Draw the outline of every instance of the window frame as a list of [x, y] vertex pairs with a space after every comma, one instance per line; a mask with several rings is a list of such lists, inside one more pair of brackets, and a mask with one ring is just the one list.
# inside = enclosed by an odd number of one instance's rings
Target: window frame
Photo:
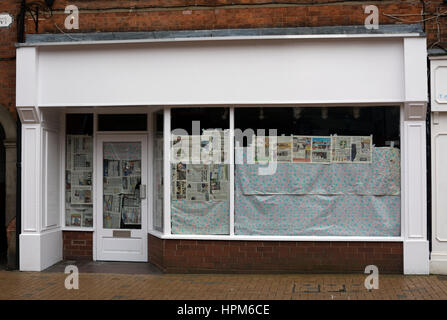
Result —
[[[404, 106], [400, 104], [373, 103], [373, 104], [337, 105], [280, 105], [279, 107], [334, 107], [375, 107], [392, 106], [399, 107], [400, 114], [399, 120], [401, 155], [401, 191], [400, 200], [401, 204], [400, 217], [401, 231], [399, 236], [291, 236], [269, 235], [235, 235], [234, 230], [235, 213], [234, 200], [234, 145], [235, 111], [236, 108], [263, 107], [276, 107], [273, 105], [214, 105], [209, 107], [229, 107], [230, 149], [230, 233], [227, 235], [206, 235], [184, 234], [171, 234], [171, 183], [164, 182], [164, 220], [163, 233], [150, 228], [148, 232], [152, 235], [162, 239], [208, 240], [221, 240], [284, 241], [357, 241], [376, 242], [380, 241], [387, 242], [400, 242], [404, 240], [404, 168], [403, 164], [406, 156], [404, 152], [404, 133], [403, 129], [404, 119]], [[171, 108], [188, 107], [194, 106], [164, 106], [164, 177], [170, 177], [171, 120]]]

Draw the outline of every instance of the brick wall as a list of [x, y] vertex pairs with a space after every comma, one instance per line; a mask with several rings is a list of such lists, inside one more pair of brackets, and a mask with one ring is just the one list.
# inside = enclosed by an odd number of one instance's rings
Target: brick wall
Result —
[[381, 273], [403, 273], [403, 246], [401, 242], [294, 242], [272, 241], [223, 241], [195, 240], [165, 240], [149, 235], [149, 261], [160, 267], [164, 272], [175, 273], [197, 273], [206, 272], [229, 273], [292, 273], [296, 272], [315, 273], [333, 272], [340, 273], [363, 273], [366, 266], [371, 264], [376, 265]]
[[93, 260], [93, 232], [67, 231], [63, 231], [63, 258], [67, 260]]
[[14, 21], [11, 27], [7, 28], [0, 28], [0, 107], [5, 107], [13, 114], [14, 118], [16, 117], [15, 108], [15, 72], [16, 68], [15, 53], [15, 45], [17, 37], [16, 19], [19, 12], [19, 7], [20, 1], [16, 0], [2, 0], [0, 3], [0, 13], [9, 13], [14, 17]]

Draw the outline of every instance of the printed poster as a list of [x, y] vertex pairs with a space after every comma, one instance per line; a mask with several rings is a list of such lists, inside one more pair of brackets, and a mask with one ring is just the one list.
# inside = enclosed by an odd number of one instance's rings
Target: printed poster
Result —
[[317, 163], [330, 163], [331, 161], [331, 153], [330, 155], [331, 147], [331, 137], [312, 137], [312, 151], [311, 158], [312, 162]]
[[351, 154], [352, 162], [361, 163], [370, 163], [372, 160], [372, 136], [353, 136], [352, 138], [351, 149]]
[[351, 162], [351, 137], [349, 136], [333, 136], [332, 139], [332, 162], [336, 162], [340, 163]]
[[292, 154], [293, 162], [299, 162], [297, 163], [303, 162], [307, 163], [311, 162], [311, 148], [312, 138], [307, 136], [293, 136], [293, 147]]
[[292, 137], [290, 136], [279, 136], [277, 137], [276, 138], [276, 151], [277, 161], [280, 162], [291, 162], [292, 160]]

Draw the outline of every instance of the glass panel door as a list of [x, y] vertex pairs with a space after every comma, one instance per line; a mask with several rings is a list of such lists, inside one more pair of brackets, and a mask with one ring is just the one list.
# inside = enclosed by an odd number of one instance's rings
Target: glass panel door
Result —
[[141, 203], [140, 194], [142, 170], [141, 169], [142, 153], [141, 142], [104, 142], [103, 147], [103, 229], [141, 229], [142, 222]]

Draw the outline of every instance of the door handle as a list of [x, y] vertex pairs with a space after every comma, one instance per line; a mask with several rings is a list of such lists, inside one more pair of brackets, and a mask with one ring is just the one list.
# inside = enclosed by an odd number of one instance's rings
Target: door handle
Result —
[[140, 199], [146, 199], [146, 185], [141, 184], [140, 187]]

